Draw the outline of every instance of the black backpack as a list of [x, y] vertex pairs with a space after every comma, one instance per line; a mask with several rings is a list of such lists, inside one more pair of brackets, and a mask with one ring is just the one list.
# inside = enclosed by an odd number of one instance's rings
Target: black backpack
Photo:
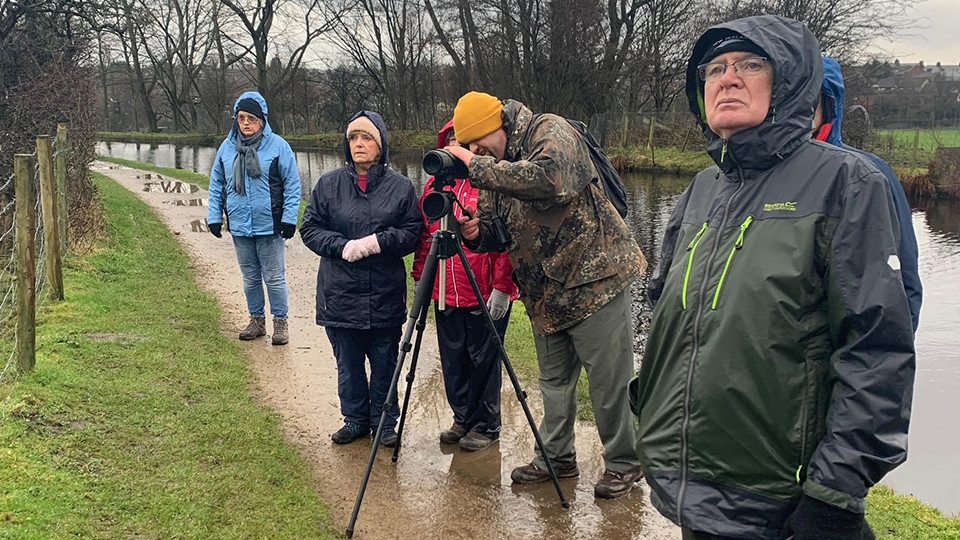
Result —
[[628, 212], [628, 206], [625, 185], [616, 170], [584, 123], [576, 120], [566, 119], [569, 124], [578, 132], [588, 147], [606, 197], [613, 205], [621, 217], [625, 218]]

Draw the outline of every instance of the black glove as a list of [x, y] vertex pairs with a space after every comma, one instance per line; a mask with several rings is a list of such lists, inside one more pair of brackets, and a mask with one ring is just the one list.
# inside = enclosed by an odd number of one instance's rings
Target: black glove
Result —
[[281, 236], [285, 239], [289, 239], [293, 237], [295, 233], [296, 229], [296, 224], [282, 223], [280, 225], [280, 232]]
[[803, 494], [796, 509], [788, 518], [781, 536], [781, 540], [874, 540], [875, 536], [866, 521], [863, 514], [847, 511]]
[[218, 238], [222, 238], [222, 223], [209, 223], [208, 226], [209, 232], [213, 235]]

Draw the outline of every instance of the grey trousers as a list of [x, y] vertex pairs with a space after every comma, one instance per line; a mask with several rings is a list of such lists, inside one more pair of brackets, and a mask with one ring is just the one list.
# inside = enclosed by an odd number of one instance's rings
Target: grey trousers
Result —
[[[576, 464], [574, 433], [577, 408], [577, 382], [582, 368], [586, 370], [590, 397], [600, 438], [604, 448], [603, 456], [605, 468], [623, 473], [640, 471], [640, 464], [636, 449], [638, 437], [636, 420], [629, 409], [627, 386], [634, 373], [632, 314], [629, 287], [594, 314], [575, 326], [546, 336], [534, 335], [540, 373], [539, 380], [543, 401], [544, 416], [539, 429], [547, 453], [553, 463], [565, 468]], [[542, 469], [546, 467], [538, 448], [534, 463]]]

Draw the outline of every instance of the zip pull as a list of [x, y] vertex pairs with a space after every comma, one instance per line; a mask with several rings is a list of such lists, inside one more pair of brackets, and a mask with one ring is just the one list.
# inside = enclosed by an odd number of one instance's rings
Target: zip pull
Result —
[[745, 232], [753, 220], [753, 216], [747, 216], [746, 220], [741, 224], [740, 228], [740, 232], [735, 244], [735, 249], [741, 249], [743, 245], [744, 238]]
[[771, 124], [775, 124], [776, 122], [776, 107], [773, 107], [772, 112]]
[[681, 300], [683, 309], [686, 309], [686, 304], [687, 290], [695, 252], [697, 245], [707, 229], [709, 221], [705, 221], [700, 229], [688, 246], [686, 250], [690, 252], [689, 254], [686, 268], [683, 279], [683, 284]]
[[716, 310], [721, 289], [727, 275], [735, 252], [742, 248], [745, 232], [754, 219], [749, 214], [740, 227], [740, 232], [736, 240], [733, 248], [731, 249], [724, 266], [712, 300], [711, 309]]
[[725, 157], [727, 150], [727, 142], [725, 139], [724, 142], [721, 152], [721, 157], [720, 162], [723, 163], [725, 159]]
[[704, 222], [704, 223], [698, 232], [695, 236], [691, 241], [685, 250], [689, 251], [695, 247], [706, 230], [709, 222]]

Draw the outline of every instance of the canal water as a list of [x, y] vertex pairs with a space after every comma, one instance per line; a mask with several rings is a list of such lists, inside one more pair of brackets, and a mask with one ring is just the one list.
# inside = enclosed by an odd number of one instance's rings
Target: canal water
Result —
[[[950, 515], [960, 516], [960, 412], [960, 237], [960, 202], [932, 201], [913, 205], [912, 216], [920, 251], [919, 268], [924, 291], [919, 330], [916, 335], [917, 373], [907, 462], [887, 476], [883, 482], [902, 494], [910, 494]], [[649, 273], [657, 262], [663, 230], [679, 195], [690, 179], [668, 175], [628, 174], [624, 177], [631, 205], [628, 222], [650, 263], [649, 271], [634, 287], [637, 339], [636, 350], [643, 350], [650, 313], [643, 299], [643, 292]], [[140, 161], [208, 174], [216, 154], [216, 147], [101, 142], [97, 148], [101, 155]], [[321, 174], [343, 164], [343, 156], [332, 152], [298, 151], [296, 155], [305, 197]], [[408, 152], [391, 155], [391, 166], [422, 186], [424, 175], [420, 167], [421, 152]]]

